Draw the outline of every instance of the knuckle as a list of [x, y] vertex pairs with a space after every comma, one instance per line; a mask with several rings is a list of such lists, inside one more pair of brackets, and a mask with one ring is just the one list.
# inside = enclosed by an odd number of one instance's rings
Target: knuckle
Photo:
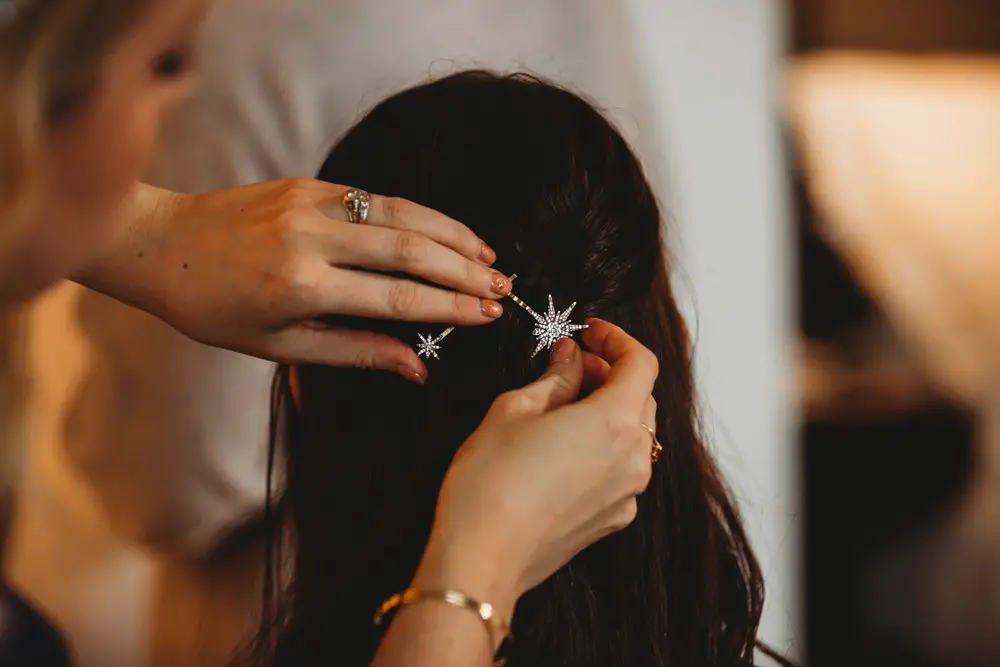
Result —
[[388, 290], [387, 307], [390, 315], [399, 319], [403, 319], [407, 316], [412, 315], [419, 305], [420, 299], [419, 289], [417, 284], [407, 280], [399, 280], [394, 282]]
[[607, 420], [609, 431], [616, 436], [616, 440], [620, 441], [625, 440], [624, 436], [637, 426], [629, 415], [625, 414], [624, 410], [616, 410], [608, 415]]
[[629, 473], [629, 477], [632, 484], [631, 490], [638, 495], [643, 492], [648, 488], [652, 475], [651, 450], [648, 448], [637, 448], [632, 458]]
[[401, 222], [407, 219], [412, 203], [407, 200], [396, 197], [384, 197], [382, 201], [383, 212], [386, 219], [391, 222]]
[[622, 503], [621, 507], [612, 515], [611, 528], [617, 531], [626, 528], [636, 519], [638, 511], [638, 507], [636, 499], [632, 497]]
[[424, 238], [415, 232], [406, 232], [397, 233], [394, 242], [393, 255], [401, 266], [410, 267], [419, 264], [426, 254], [426, 243]]
[[522, 391], [511, 391], [500, 395], [494, 402], [493, 408], [503, 415], [509, 416], [522, 413], [530, 409], [534, 402], [529, 393]]
[[651, 370], [654, 376], [657, 376], [659, 372], [659, 360], [655, 353], [644, 347], [643, 358], [646, 364]]
[[563, 374], [556, 372], [548, 374], [547, 380], [553, 384], [556, 392], [563, 394], [568, 394], [573, 392], [574, 388], [568, 379]]
[[295, 212], [286, 207], [282, 211], [275, 219], [275, 241], [279, 248], [288, 249], [296, 247], [299, 243], [301, 223], [301, 217]]
[[361, 348], [355, 355], [353, 362], [353, 366], [356, 368], [366, 370], [374, 370], [380, 367], [378, 362], [378, 358], [374, 350], [370, 348]]
[[454, 318], [458, 320], [473, 319], [480, 311], [479, 301], [475, 298], [458, 292], [453, 292], [451, 296], [452, 304], [452, 310]]
[[275, 276], [272, 285], [274, 308], [279, 308], [283, 310], [292, 310], [297, 312], [308, 308], [309, 304], [315, 301], [318, 291], [318, 286], [312, 273], [302, 262], [286, 262]]
[[308, 186], [311, 180], [304, 178], [296, 177], [283, 180], [282, 197], [283, 203], [288, 207], [293, 208], [297, 208], [303, 205], [311, 204], [311, 199]]

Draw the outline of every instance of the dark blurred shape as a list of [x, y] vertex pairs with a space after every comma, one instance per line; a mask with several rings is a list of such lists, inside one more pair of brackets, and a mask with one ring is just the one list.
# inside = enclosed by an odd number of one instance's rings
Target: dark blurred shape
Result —
[[[902, 414], [868, 414], [858, 420], [805, 418], [800, 432], [805, 473], [805, 599], [809, 667], [944, 667], [928, 656], [875, 630], [881, 623], [872, 617], [872, 582], [886, 554], [910, 546], [951, 508], [968, 485], [974, 468], [973, 417], [935, 398], [930, 405]], [[794, 54], [822, 51], [874, 51], [907, 54], [1000, 52], [1000, 4], [994, 0], [807, 0], [788, 3], [792, 32], [790, 43]], [[840, 260], [822, 239], [802, 183], [796, 180], [800, 334], [805, 342], [835, 342], [860, 324], [880, 317], [877, 306], [856, 285]], [[912, 572], [906, 582], [916, 591], [927, 585], [918, 572]]]
[[813, 209], [809, 202], [804, 182], [796, 175], [793, 182], [795, 221], [795, 237], [797, 248], [797, 267], [799, 279], [798, 299], [799, 331], [806, 339], [828, 341], [832, 340], [847, 329], [859, 326], [877, 314], [875, 306], [856, 284], [845, 266], [830, 247], [825, 243], [817, 232]]
[[68, 667], [70, 663], [67, 648], [61, 636], [47, 620], [15, 592], [5, 585], [0, 584], [0, 667]]
[[809, 667], [937, 667], [937, 662], [875, 631], [866, 602], [872, 596], [865, 586], [884, 551], [918, 532], [952, 502], [965, 486], [972, 469], [972, 426], [966, 415], [956, 409], [943, 408], [860, 426], [813, 422], [803, 426], [801, 436], [805, 446], [806, 501], [805, 560], [808, 663]]
[[997, 0], [803, 0], [790, 3], [793, 29], [792, 43], [795, 53], [827, 49], [872, 50], [904, 52], [1000, 52], [1000, 27]]

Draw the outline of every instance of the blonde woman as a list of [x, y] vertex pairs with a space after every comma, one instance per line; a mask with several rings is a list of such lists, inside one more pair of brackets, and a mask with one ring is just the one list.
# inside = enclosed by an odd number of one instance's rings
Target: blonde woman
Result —
[[[320, 314], [334, 313], [472, 325], [494, 321], [511, 283], [491, 269], [494, 253], [463, 225], [410, 203], [373, 197], [368, 216], [350, 216], [341, 202], [349, 188], [306, 181], [270, 183], [190, 198], [136, 184], [164, 112], [193, 86], [190, 44], [205, 8], [199, 0], [0, 0], [0, 308], [7, 314], [64, 276], [147, 310], [197, 340], [273, 359], [382, 368], [423, 383], [428, 370], [405, 343], [363, 332], [320, 328], [310, 322]], [[384, 636], [375, 665], [488, 665], [519, 598], [589, 544], [630, 523], [650, 475], [651, 434], [641, 424], [654, 422], [655, 404], [649, 394], [658, 370], [654, 356], [615, 326], [594, 319], [584, 338], [591, 354], [568, 342], [557, 345], [550, 368], [541, 379], [498, 400], [482, 425], [463, 446], [442, 487], [436, 519], [409, 595]], [[56, 632], [13, 590], [0, 588], [0, 664], [64, 664], [69, 660]], [[13, 413], [22, 391], [12, 371], [2, 397]], [[600, 387], [585, 400], [576, 400], [585, 375]], [[409, 273], [439, 287], [364, 269]], [[4, 354], [18, 365], [9, 340], [4, 340]], [[7, 434], [4, 451], [17, 449]]]

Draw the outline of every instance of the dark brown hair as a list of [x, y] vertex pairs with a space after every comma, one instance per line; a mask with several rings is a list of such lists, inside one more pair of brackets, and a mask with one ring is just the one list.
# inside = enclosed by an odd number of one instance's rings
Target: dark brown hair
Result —
[[[620, 133], [592, 106], [578, 96], [530, 76], [475, 71], [458, 74], [402, 92], [379, 104], [334, 147], [319, 178], [419, 202], [464, 222], [499, 253], [499, 270], [518, 273], [516, 293], [537, 309], [546, 307], [549, 293], [563, 307], [577, 300], [576, 318], [599, 317], [615, 322], [656, 353], [661, 369], [653, 394], [659, 405], [656, 427], [665, 451], [639, 504], [638, 519], [627, 529], [586, 550], [518, 604], [509, 665], [596, 667], [732, 667], [751, 664], [763, 597], [761, 575], [734, 504], [697, 429], [689, 342], [669, 284], [660, 210], [639, 163]], [[300, 405], [293, 406], [284, 376], [277, 383], [287, 466], [286, 499], [295, 543], [292, 584], [280, 605], [286, 616], [265, 621], [275, 636], [264, 643], [270, 665], [368, 665], [380, 638], [371, 613], [384, 598], [408, 586], [428, 535], [440, 482], [458, 446], [472, 432], [498, 394], [537, 379], [547, 363], [544, 354], [533, 359], [532, 319], [508, 300], [502, 320], [486, 327], [460, 329], [443, 342], [441, 360], [431, 360], [429, 383], [420, 387], [387, 373], [313, 366], [299, 368]], [[415, 343], [418, 334], [444, 328], [335, 318], [337, 325], [365, 326]]]

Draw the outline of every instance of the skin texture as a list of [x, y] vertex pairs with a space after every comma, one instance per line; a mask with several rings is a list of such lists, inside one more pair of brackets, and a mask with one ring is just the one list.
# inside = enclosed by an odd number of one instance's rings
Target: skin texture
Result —
[[[349, 224], [340, 199], [349, 188], [308, 179], [289, 179], [190, 197], [142, 186], [132, 198], [132, 222], [123, 238], [99, 263], [77, 275], [78, 282], [157, 315], [194, 340], [273, 360], [296, 363], [304, 361], [389, 370], [418, 383], [424, 381], [428, 370], [409, 345], [383, 335], [320, 326], [315, 319], [330, 312], [409, 321], [445, 322], [469, 326], [492, 323], [504, 310], [497, 300], [510, 291], [510, 280], [489, 267], [496, 255], [463, 224], [410, 202], [374, 196], [367, 225]], [[434, 286], [357, 268], [407, 273], [432, 281]]]

